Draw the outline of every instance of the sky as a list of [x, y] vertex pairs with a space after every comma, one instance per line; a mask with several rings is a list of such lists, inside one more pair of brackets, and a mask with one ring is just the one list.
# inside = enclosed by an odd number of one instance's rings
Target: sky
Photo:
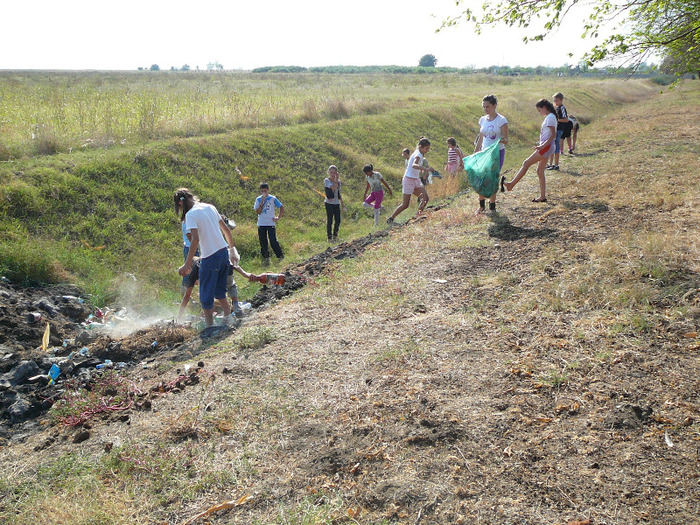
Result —
[[[264, 1], [236, 0], [122, 0], [118, 2], [99, 2], [83, 0], [8, 0], [2, 8], [3, 28], [0, 32], [0, 69], [132, 70], [157, 64], [162, 70], [185, 65], [205, 69], [208, 63], [218, 61], [226, 69], [248, 69], [277, 65], [319, 66], [338, 65], [417, 65], [420, 57], [428, 53], [435, 55], [439, 66], [482, 68], [493, 65], [526, 66], [575, 64], [593, 43], [581, 40], [582, 14], [570, 13], [566, 25], [541, 43], [522, 43], [522, 32], [499, 25], [477, 36], [467, 23], [435, 33], [444, 18], [460, 11], [453, 0], [271, 0]], [[472, 0], [474, 8], [480, 6], [483, 0]]]

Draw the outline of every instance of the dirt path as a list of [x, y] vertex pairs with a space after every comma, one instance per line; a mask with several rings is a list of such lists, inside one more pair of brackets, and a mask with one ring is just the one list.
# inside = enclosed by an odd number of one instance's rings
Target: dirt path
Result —
[[[499, 215], [477, 218], [471, 213], [476, 201], [469, 195], [364, 245], [359, 259], [331, 258], [307, 268], [308, 285], [248, 319], [236, 335], [194, 355], [188, 365], [199, 363], [198, 383], [154, 396], [147, 410], [132, 411], [126, 420], [109, 419], [88, 425], [89, 438], [77, 445], [70, 440], [85, 428], [67, 431], [54, 428], [2, 452], [4, 463], [16, 465], [24, 453], [31, 456], [21, 467], [29, 473], [41, 461], [32, 449], [59, 455], [76, 450], [102, 458], [135, 443], [149, 451], [162, 444], [181, 455], [184, 442], [198, 451], [193, 463], [198, 475], [226, 472], [226, 479], [191, 497], [169, 496], [156, 507], [140, 502], [133, 522], [182, 523], [214, 504], [235, 499], [240, 503], [205, 519], [217, 523], [304, 523], [577, 524], [700, 523], [700, 406], [699, 279], [697, 260], [680, 256], [698, 247], [693, 226], [695, 190], [672, 210], [601, 196], [594, 191], [595, 180], [582, 180], [590, 158], [565, 159], [563, 173], [551, 176], [548, 204], [529, 203], [536, 179], [532, 173], [518, 191], [499, 198]], [[666, 231], [678, 253], [645, 264], [646, 247]], [[173, 377], [173, 369], [152, 364], [129, 372], [135, 380]], [[619, 155], [642, 140], [632, 133], [610, 150]], [[121, 487], [126, 478], [115, 477], [110, 486]], [[125, 504], [114, 494], [116, 512]], [[174, 473], [168, 482], [177, 487], [180, 482]]]

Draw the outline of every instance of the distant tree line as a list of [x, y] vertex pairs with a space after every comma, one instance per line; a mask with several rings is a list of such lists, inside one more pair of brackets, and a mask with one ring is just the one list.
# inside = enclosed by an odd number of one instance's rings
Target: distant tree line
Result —
[[341, 74], [370, 74], [374, 73], [397, 74], [473, 74], [478, 73], [502, 76], [589, 76], [593, 77], [602, 76], [659, 76], [658, 68], [644, 63], [636, 67], [622, 68], [609, 67], [603, 68], [594, 68], [582, 63], [575, 65], [566, 64], [558, 67], [539, 66], [535, 67], [505, 66], [493, 66], [482, 68], [469, 67], [461, 68], [421, 66], [414, 67], [408, 66], [330, 66], [316, 67], [288, 66], [269, 66], [252, 69], [252, 73], [318, 73]]
[[[217, 61], [213, 61], [208, 63], [206, 69], [209, 71], [217, 70], [215, 71], [224, 71], [224, 66]], [[149, 67], [138, 67], [138, 71], [160, 71], [161, 69], [158, 64], [154, 64]], [[179, 68], [176, 66], [171, 66], [169, 71], [190, 71], [192, 66], [185, 64]], [[200, 70], [199, 66], [196, 66], [196, 70], [199, 71]]]

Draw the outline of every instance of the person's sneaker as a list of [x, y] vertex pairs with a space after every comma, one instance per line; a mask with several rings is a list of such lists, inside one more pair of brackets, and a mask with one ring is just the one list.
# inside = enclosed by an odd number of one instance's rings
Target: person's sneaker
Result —
[[556, 171], [560, 170], [559, 166], [557, 165], [553, 165], [551, 169], [552, 170]]
[[284, 259], [286, 257], [283, 255], [281, 255], [277, 257], [280, 261]]
[[394, 219], [392, 217], [388, 217], [386, 221], [387, 225], [391, 227], [394, 223]]
[[263, 258], [262, 262], [262, 266], [265, 267], [269, 266], [270, 264], [270, 258], [268, 257], [264, 258]]
[[545, 170], [550, 170], [554, 169], [554, 165], [547, 165], [545, 168]]
[[328, 243], [332, 243], [333, 242], [333, 238], [332, 237], [328, 237], [327, 240]]
[[574, 150], [572, 149], [570, 149], [568, 150], [569, 154], [573, 154], [574, 152]]

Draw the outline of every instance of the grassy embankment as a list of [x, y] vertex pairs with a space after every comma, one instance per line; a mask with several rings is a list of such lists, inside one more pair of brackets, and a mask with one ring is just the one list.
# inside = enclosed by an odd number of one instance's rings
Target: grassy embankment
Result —
[[[243, 331], [205, 355], [210, 380], [178, 394], [157, 399], [154, 411], [133, 412], [129, 427], [95, 422], [91, 439], [79, 445], [30, 443], [6, 451], [7, 476], [0, 484], [0, 515], [9, 523], [183, 523], [215, 503], [242, 498], [240, 507], [211, 518], [214, 523], [477, 523], [610, 523], [692, 523], [697, 517], [697, 459], [698, 281], [697, 206], [698, 201], [696, 119], [700, 98], [697, 88], [626, 107], [621, 104], [583, 130], [578, 156], [564, 158], [562, 172], [549, 175], [550, 204], [531, 205], [537, 181], [532, 173], [517, 191], [499, 199], [500, 216], [480, 221], [462, 209], [475, 205], [470, 194], [412, 227], [396, 231], [389, 240], [356, 260], [344, 260], [315, 285], [253, 318]], [[636, 427], [634, 418], [617, 424], [609, 417], [626, 404], [654, 407], [653, 417]], [[226, 364], [232, 373], [217, 373]]]
[[[348, 206], [340, 236], [347, 239], [371, 232], [371, 221], [358, 203], [365, 184], [359, 173], [363, 164], [372, 161], [398, 191], [403, 163], [398, 152], [424, 134], [435, 140], [430, 157], [440, 167], [446, 156], [445, 138], [454, 135], [467, 151], [476, 129], [482, 94], [494, 92], [501, 98], [499, 108], [511, 121], [512, 145], [506, 167], [515, 165], [526, 153], [540, 123], [531, 102], [552, 92], [552, 78], [521, 82], [477, 76], [464, 77], [287, 75], [210, 75], [64, 74], [45, 76], [38, 74], [5, 74], [0, 78], [4, 95], [0, 174], [0, 272], [19, 281], [77, 280], [102, 303], [114, 299], [122, 272], [135, 273], [143, 285], [141, 302], [175, 288], [175, 271], [181, 256], [177, 221], [171, 207], [172, 190], [186, 185], [239, 223], [235, 236], [246, 270], [259, 271], [255, 219], [251, 208], [259, 182], [266, 179], [283, 202], [288, 216], [279, 225], [279, 235], [291, 262], [325, 249], [324, 214], [319, 193], [326, 168], [331, 162], [341, 167]], [[620, 103], [655, 91], [649, 84], [569, 80], [556, 83], [567, 95], [568, 108], [587, 122]], [[430, 189], [436, 198], [456, 192], [456, 183], [444, 181]], [[390, 208], [399, 201], [396, 196], [385, 204]]]

